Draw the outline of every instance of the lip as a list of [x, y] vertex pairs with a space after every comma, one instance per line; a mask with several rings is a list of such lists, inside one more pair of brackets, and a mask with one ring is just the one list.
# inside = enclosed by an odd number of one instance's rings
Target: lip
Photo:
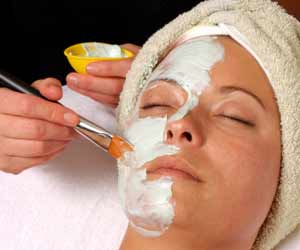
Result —
[[194, 168], [184, 160], [178, 157], [170, 156], [163, 156], [158, 158], [144, 165], [147, 170], [147, 174], [154, 174], [168, 176], [174, 177], [176, 179], [187, 179], [199, 182], [201, 181]]

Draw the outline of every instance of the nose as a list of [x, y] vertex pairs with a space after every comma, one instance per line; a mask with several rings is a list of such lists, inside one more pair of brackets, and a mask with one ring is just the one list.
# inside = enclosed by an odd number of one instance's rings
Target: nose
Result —
[[171, 121], [167, 123], [165, 133], [165, 143], [175, 145], [179, 147], [189, 147], [194, 146], [198, 147], [199, 146], [203, 143], [203, 139], [201, 133], [200, 128], [198, 128], [193, 124], [191, 120], [186, 117], [186, 118], [181, 119], [176, 121]]

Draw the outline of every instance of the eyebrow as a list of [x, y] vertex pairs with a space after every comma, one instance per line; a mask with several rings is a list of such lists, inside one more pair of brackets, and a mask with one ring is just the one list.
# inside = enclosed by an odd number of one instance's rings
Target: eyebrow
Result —
[[243, 92], [252, 97], [258, 102], [263, 109], [265, 109], [265, 107], [263, 103], [259, 97], [253, 93], [248, 90], [245, 89], [240, 87], [234, 86], [224, 86], [220, 88], [220, 90], [222, 93], [227, 92], [239, 91]]

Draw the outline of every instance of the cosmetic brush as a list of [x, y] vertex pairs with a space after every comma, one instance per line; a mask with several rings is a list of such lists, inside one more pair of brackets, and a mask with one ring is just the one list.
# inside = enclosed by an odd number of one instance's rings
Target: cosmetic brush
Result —
[[[117, 135], [111, 133], [99, 126], [85, 118], [79, 115], [80, 121], [74, 129], [77, 132], [89, 141], [102, 149], [107, 152], [113, 157], [117, 159], [121, 157], [126, 151], [132, 151], [133, 149], [130, 143], [123, 138]], [[63, 106], [61, 103], [54, 101], [49, 100], [45, 97], [40, 94], [39, 91], [12, 75], [7, 72], [0, 70], [0, 82], [3, 86], [15, 91], [36, 96], [51, 102], [57, 103]]]

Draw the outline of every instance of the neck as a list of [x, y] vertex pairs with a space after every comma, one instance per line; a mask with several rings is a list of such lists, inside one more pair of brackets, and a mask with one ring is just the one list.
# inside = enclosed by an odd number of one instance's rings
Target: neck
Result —
[[162, 236], [158, 237], [145, 237], [136, 232], [133, 228], [129, 225], [122, 243], [120, 250], [180, 250], [250, 250], [253, 242], [242, 241], [228, 242], [222, 241], [222, 243], [218, 240], [211, 240], [203, 239], [199, 234], [191, 233], [187, 233], [186, 230], [182, 230], [168, 229]]

